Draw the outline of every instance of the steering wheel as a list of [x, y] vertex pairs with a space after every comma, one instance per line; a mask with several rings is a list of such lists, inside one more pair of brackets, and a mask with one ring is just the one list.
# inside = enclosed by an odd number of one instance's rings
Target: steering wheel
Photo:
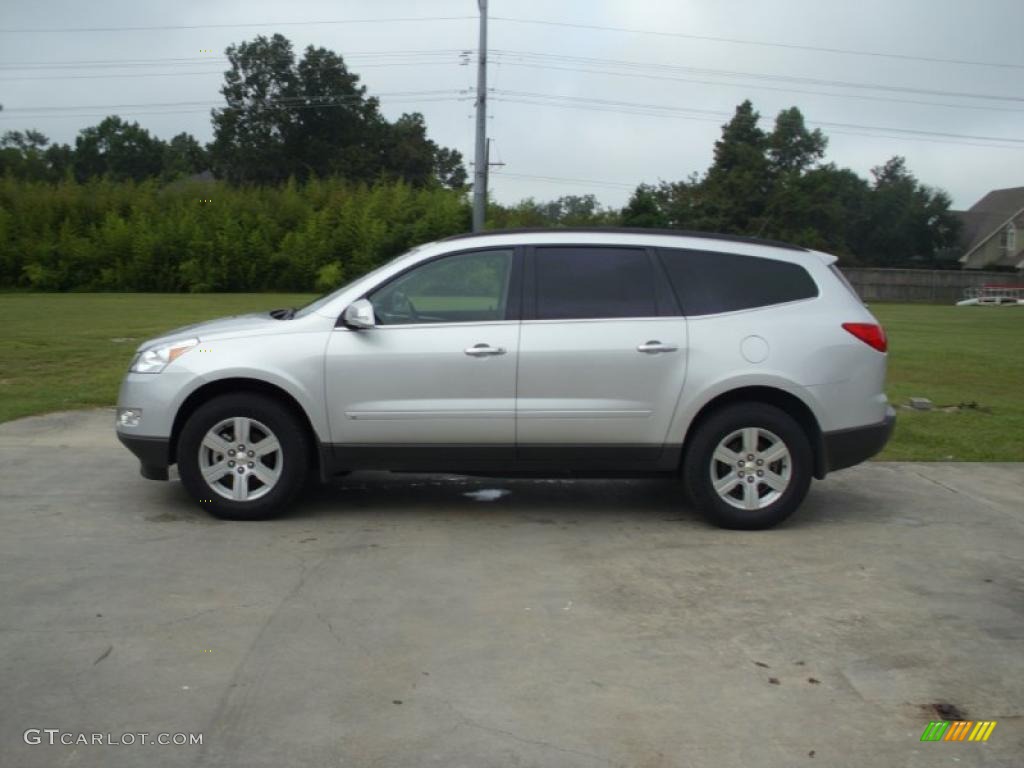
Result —
[[[420, 317], [417, 312], [410, 298], [402, 291], [397, 291], [393, 294], [392, 305], [397, 310], [399, 306], [406, 310], [411, 320], [415, 321], [419, 321]], [[396, 315], [400, 312], [396, 310]]]

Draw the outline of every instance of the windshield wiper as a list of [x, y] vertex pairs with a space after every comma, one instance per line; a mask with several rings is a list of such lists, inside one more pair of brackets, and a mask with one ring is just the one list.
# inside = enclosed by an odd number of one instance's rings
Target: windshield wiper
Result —
[[293, 318], [297, 310], [294, 308], [285, 308], [281, 309], [277, 309], [270, 311], [269, 315], [276, 319], [281, 320], [289, 320]]

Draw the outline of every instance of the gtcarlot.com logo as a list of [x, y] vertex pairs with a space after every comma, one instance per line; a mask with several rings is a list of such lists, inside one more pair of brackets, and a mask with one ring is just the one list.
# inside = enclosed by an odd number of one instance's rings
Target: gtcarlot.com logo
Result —
[[66, 732], [59, 729], [43, 729], [29, 728], [23, 734], [23, 741], [29, 745], [39, 745], [43, 744], [73, 746], [89, 745], [104, 746], [124, 746], [147, 745], [174, 746], [203, 745], [203, 733], [167, 733], [133, 732], [117, 734], [105, 733]]

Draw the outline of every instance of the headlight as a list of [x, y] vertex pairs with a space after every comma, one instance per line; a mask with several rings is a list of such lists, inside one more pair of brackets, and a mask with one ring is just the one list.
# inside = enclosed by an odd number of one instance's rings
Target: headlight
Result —
[[138, 354], [130, 366], [130, 371], [140, 373], [160, 373], [169, 364], [200, 342], [197, 338], [171, 342], [166, 344], [149, 348]]

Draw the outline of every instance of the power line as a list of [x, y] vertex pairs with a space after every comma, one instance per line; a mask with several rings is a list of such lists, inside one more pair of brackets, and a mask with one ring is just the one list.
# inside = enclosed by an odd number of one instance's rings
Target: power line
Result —
[[823, 53], [886, 58], [934, 63], [1020, 69], [1024, 69], [1024, 64], [922, 56], [897, 53], [807, 45], [722, 37], [669, 31], [640, 29], [509, 17], [493, 16], [493, 20], [513, 23], [539, 25], [602, 31], [671, 37], [741, 45], [768, 47]]
[[285, 21], [242, 23], [201, 24], [193, 25], [162, 25], [140, 26], [99, 27], [31, 28], [0, 28], [0, 34], [90, 33], [187, 30], [229, 28], [273, 27], [327, 25], [364, 24], [393, 23], [391, 22], [412, 23], [476, 19], [474, 16], [427, 16], [425, 17], [403, 17], [305, 21]]
[[[830, 87], [893, 91], [960, 98], [1024, 102], [1024, 97], [970, 93], [903, 87], [881, 84], [841, 81], [693, 67], [671, 64], [561, 55], [512, 50], [494, 50], [495, 61], [508, 65], [605, 75], [662, 79], [705, 85], [745, 88], [754, 87], [762, 90], [841, 98], [851, 98], [891, 103], [912, 104], [947, 108], [1020, 113], [1024, 110], [983, 105], [955, 104], [856, 94], [832, 93], [791, 88], [741, 84], [689, 78], [672, 78], [644, 73], [644, 69], [659, 71], [705, 74], [716, 77], [742, 78], [812, 84]], [[0, 62], [0, 72], [12, 70], [42, 71], [56, 69], [122, 68], [144, 66], [193, 66], [217, 60], [227, 62], [227, 57], [200, 57], [144, 59], [118, 59], [52, 62]], [[463, 49], [437, 49], [417, 51], [352, 51], [343, 58], [346, 64], [363, 68], [443, 63], [429, 60], [451, 56], [465, 56], [469, 53]], [[0, 80], [93, 79], [131, 77], [168, 77], [175, 73], [115, 73], [110, 75], [13, 76]], [[588, 69], [553, 65], [547, 62], [578, 63], [588, 66], [623, 68], [626, 72]], [[189, 75], [213, 74], [213, 71], [181, 73]]]
[[[7, 69], [19, 70], [52, 69], [85, 69], [92, 68], [150, 66], [186, 66], [214, 61], [229, 61], [228, 57], [220, 54], [206, 56], [159, 58], [115, 59], [106, 59], [43, 61], [16, 61], [0, 62], [0, 70]], [[407, 59], [426, 57], [458, 56], [468, 53], [463, 49], [434, 49], [429, 50], [395, 51], [352, 51], [345, 54], [343, 58], [346, 64], [352, 59], [402, 58]]]
[[[18, 120], [25, 121], [30, 120], [35, 121], [43, 119], [61, 119], [91, 117], [106, 117], [111, 115], [110, 111], [94, 112], [53, 113], [38, 115], [7, 115], [8, 110], [4, 110], [0, 115], [0, 121]], [[211, 105], [201, 107], [174, 109], [145, 109], [120, 112], [122, 116], [164, 115], [206, 113], [210, 111]], [[464, 101], [466, 96], [427, 96], [389, 97], [389, 103], [428, 103]], [[349, 105], [336, 103], [321, 103], [315, 104], [275, 105], [297, 110], [331, 108], [341, 108]]]
[[618, 182], [574, 178], [560, 177], [515, 173], [500, 171], [494, 171], [493, 176], [505, 177], [517, 179], [526, 179], [548, 181], [556, 183], [583, 184], [595, 186], [602, 186], [616, 188], [634, 189], [637, 185]]
[[[693, 110], [662, 105], [622, 102], [519, 92], [505, 92], [512, 95], [496, 94], [495, 99], [504, 102], [613, 112], [621, 114], [635, 114], [647, 116], [666, 117], [706, 122], [720, 122], [720, 118], [686, 114], [688, 111], [730, 118], [732, 113], [707, 110]], [[806, 121], [811, 125], [841, 129], [831, 132], [843, 134], [869, 136], [877, 138], [892, 138], [1007, 149], [1024, 149], [1024, 139], [978, 136], [888, 127], [817, 121]], [[875, 133], [854, 133], [844, 129], [870, 131]], [[983, 144], [970, 142], [998, 142]]]
[[634, 109], [645, 111], [664, 111], [688, 113], [713, 116], [716, 122], [722, 117], [731, 117], [732, 113], [726, 111], [667, 105], [639, 103], [589, 97], [583, 97], [510, 90], [496, 90], [497, 95], [525, 98], [545, 99], [578, 103], [584, 103], [617, 108]]
[[[592, 99], [574, 96], [563, 96], [517, 91], [505, 91], [510, 97], [499, 94], [500, 100], [551, 106], [560, 106], [559, 100], [582, 109], [594, 109], [599, 111], [662, 117], [678, 117], [682, 119], [718, 123], [721, 118], [732, 118], [732, 113], [707, 110], [693, 110], [660, 104], [637, 103], [630, 101], [612, 101], [605, 99]], [[1023, 146], [1006, 146], [1006, 148], [1024, 148], [1024, 139], [990, 136], [979, 136], [902, 128], [819, 121], [806, 121], [810, 124], [830, 128], [845, 128], [864, 131], [873, 131], [931, 137], [964, 139], [979, 141], [1002, 142], [983, 145], [988, 146], [1004, 146], [1008, 144], [1019, 144]], [[716, 115], [720, 118], [679, 115], [674, 113], [698, 113], [702, 115]]]
[[[545, 54], [524, 53], [516, 55], [533, 58], [541, 62], [548, 60], [577, 60], [582, 63], [593, 62], [595, 66], [610, 65], [626, 65], [630, 68], [646, 66], [683, 72], [728, 77], [743, 77], [755, 79], [844, 88], [920, 94], [958, 98], [1024, 103], [1024, 96], [1013, 96], [916, 88], [876, 83], [868, 83], [779, 75], [656, 64], [650, 65], [634, 62], [626, 62], [603, 59], [585, 59], [581, 57], [563, 57]], [[628, 71], [620, 72], [585, 70], [575, 68], [554, 66], [543, 63], [535, 63], [508, 61], [503, 55], [511, 52], [498, 52], [503, 59], [503, 63], [541, 68], [560, 69], [568, 71], [589, 71], [599, 74], [666, 80], [674, 80], [678, 78], [659, 75]]]
[[[456, 96], [462, 94], [461, 89], [435, 89], [377, 93], [370, 97], [362, 95], [338, 96], [329, 100], [306, 103], [308, 99], [302, 96], [284, 97], [260, 101], [248, 101], [246, 105], [258, 104], [262, 106], [343, 106], [348, 102], [357, 102], [369, 98], [395, 98], [411, 96], [434, 96], [439, 95]], [[223, 100], [209, 101], [210, 100], [198, 101], [168, 102], [153, 102], [118, 104], [96, 104], [72, 106], [33, 106], [5, 109], [4, 112], [73, 111], [88, 109], [113, 109], [200, 106], [226, 106]]]
[[[82, 79], [100, 79], [195, 76], [212, 74], [223, 75], [225, 70], [214, 70], [183, 72], [112, 73], [108, 74], [22, 76], [8, 77], [0, 77], [0, 82], [31, 81]], [[450, 65], [457, 62], [441, 62], [431, 61], [425, 62], [410, 61], [406, 62], [388, 62], [359, 64], [360, 69], [374, 68], [394, 66], [427, 66]]]
[[[914, 55], [900, 53], [797, 44], [762, 40], [755, 40], [659, 30], [650, 30], [622, 27], [509, 17], [493, 16], [493, 20], [519, 24], [538, 25], [599, 31], [671, 37], [750, 46], [769, 47], [824, 53], [886, 58], [934, 63], [1018, 69], [1024, 69], [1024, 64]], [[216, 29], [364, 24], [437, 22], [476, 20], [471, 14], [454, 16], [437, 16], [370, 18], [300, 21], [273, 21], [242, 23], [219, 23], [184, 25], [152, 25], [91, 27], [13, 28], [0, 28], [0, 34], [93, 33]]]
[[959, 104], [904, 98], [894, 98], [856, 93], [833, 93], [821, 91], [747, 83], [672, 77], [565, 67], [509, 61], [505, 59], [498, 59], [499, 63], [509, 66], [518, 66], [522, 67], [625, 77], [635, 77], [701, 85], [780, 93], [791, 93], [842, 99], [850, 99], [889, 103], [919, 105], [961, 110], [1023, 114], [1024, 109], [975, 104]]
[[[639, 111], [633, 111], [604, 107], [568, 104], [499, 97], [495, 97], [493, 101], [504, 103], [582, 110], [610, 112], [618, 114], [628, 114], [653, 117], [663, 117], [721, 124], [719, 119]], [[945, 139], [932, 139], [914, 136], [910, 137], [852, 131], [839, 129], [830, 129], [829, 135], [838, 135], [857, 136], [878, 139], [891, 139], [947, 145], [969, 146], [978, 148], [1020, 150], [1024, 147], [995, 144], [987, 144]]]
[[94, 75], [56, 75], [20, 77], [0, 77], [0, 82], [33, 81], [84, 79], [107, 79], [159, 77], [179, 77], [209, 75], [223, 75], [225, 70], [207, 70], [209, 71], [189, 72], [146, 73], [129, 73]]

